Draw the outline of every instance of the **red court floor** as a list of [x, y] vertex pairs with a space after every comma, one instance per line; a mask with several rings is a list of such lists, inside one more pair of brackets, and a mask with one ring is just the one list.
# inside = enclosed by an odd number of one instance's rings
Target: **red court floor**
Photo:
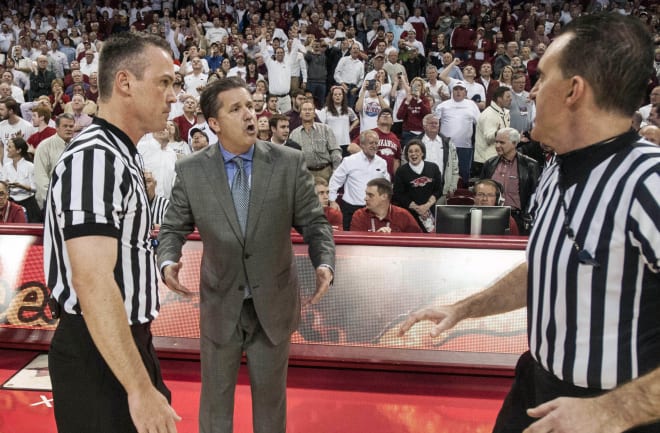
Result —
[[[470, 376], [307, 367], [291, 367], [289, 371], [288, 394], [288, 433], [295, 433], [469, 433], [490, 433], [498, 409], [512, 381], [507, 377]], [[47, 433], [56, 432], [50, 392], [0, 389], [0, 433]], [[178, 425], [178, 431], [184, 433], [197, 433], [197, 412], [200, 386], [199, 363], [194, 361], [162, 360], [164, 379], [173, 393], [173, 407], [183, 419]], [[235, 433], [252, 433], [250, 399], [247, 372], [243, 367], [240, 373], [236, 399]], [[0, 385], [6, 381], [38, 353], [32, 351], [0, 350]]]

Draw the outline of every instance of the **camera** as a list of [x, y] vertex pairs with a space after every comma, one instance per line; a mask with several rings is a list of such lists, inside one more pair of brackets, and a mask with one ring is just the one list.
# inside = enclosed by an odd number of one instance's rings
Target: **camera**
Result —
[[376, 80], [374, 79], [370, 80], [368, 80], [367, 85], [367, 90], [375, 90], [376, 88]]

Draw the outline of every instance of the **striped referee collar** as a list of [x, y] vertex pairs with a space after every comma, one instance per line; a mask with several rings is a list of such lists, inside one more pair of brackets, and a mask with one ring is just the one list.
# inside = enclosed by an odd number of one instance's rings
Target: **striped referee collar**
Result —
[[583, 148], [572, 151], [561, 155], [557, 155], [556, 159], [562, 172], [562, 188], [567, 189], [577, 183], [586, 179], [594, 168], [611, 156], [639, 140], [639, 136], [635, 130], [631, 129], [623, 134], [602, 141]]
[[110, 123], [104, 119], [99, 117], [94, 117], [92, 123], [110, 131], [114, 135], [120, 139], [127, 149], [131, 157], [136, 157], [134, 156], [138, 154], [136, 145], [123, 131], [116, 126]]

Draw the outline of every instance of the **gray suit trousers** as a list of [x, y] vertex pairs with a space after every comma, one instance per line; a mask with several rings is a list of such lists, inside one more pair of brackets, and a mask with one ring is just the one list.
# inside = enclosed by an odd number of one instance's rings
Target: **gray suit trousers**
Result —
[[273, 345], [264, 332], [260, 324], [251, 299], [245, 299], [235, 331], [230, 340], [225, 344], [220, 345], [201, 335], [201, 358], [202, 386], [200, 414], [200, 433], [233, 433], [234, 400], [235, 390], [242, 353], [246, 353], [251, 389], [254, 433], [286, 433], [286, 383], [290, 340], [286, 340], [278, 345]]

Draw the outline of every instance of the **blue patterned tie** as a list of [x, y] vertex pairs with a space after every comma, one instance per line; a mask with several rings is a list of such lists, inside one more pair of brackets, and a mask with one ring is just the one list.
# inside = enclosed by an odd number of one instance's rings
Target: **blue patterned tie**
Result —
[[248, 214], [250, 190], [248, 175], [245, 171], [243, 158], [235, 157], [232, 160], [236, 166], [237, 169], [232, 182], [231, 191], [235, 209], [237, 214], [239, 222], [244, 238], [246, 234], [246, 230]]

